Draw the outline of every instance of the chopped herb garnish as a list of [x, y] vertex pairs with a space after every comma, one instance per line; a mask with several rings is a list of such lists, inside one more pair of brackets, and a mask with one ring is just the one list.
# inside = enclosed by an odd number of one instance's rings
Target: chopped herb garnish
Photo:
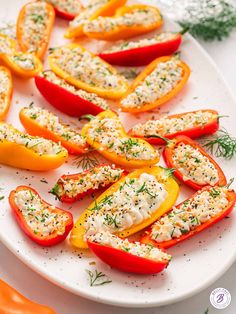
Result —
[[89, 282], [91, 287], [94, 286], [98, 286], [110, 283], [112, 282], [105, 274], [96, 270], [95, 271], [87, 270], [86, 271], [89, 276]]

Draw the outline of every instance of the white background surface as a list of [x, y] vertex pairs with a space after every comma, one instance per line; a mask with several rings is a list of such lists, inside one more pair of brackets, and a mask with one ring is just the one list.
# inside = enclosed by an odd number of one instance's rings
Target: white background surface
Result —
[[[209, 313], [220, 313], [231, 314], [235, 313], [236, 305], [235, 296], [236, 298], [236, 287], [234, 279], [236, 272], [236, 264], [219, 280], [208, 289], [204, 291], [200, 294], [192, 298], [174, 305], [164, 307], [157, 309], [128, 309], [112, 307], [91, 302], [68, 293], [52, 285], [34, 273], [25, 266], [5, 248], [0, 243], [0, 278], [4, 279], [30, 298], [38, 302], [47, 304], [54, 308], [58, 314], [72, 314], [87, 313], [106, 314], [111, 313], [118, 314], [122, 313], [126, 314], [138, 314], [142, 313], [149, 314], [169, 314], [173, 313], [178, 314], [185, 314], [189, 313], [193, 314], [202, 313], [209, 307]], [[235, 60], [236, 40], [236, 33], [231, 36], [231, 38], [221, 43], [203, 44], [218, 65], [236, 95], [236, 64]], [[209, 294], [215, 287], [222, 287], [226, 288], [231, 292], [232, 298], [231, 306], [224, 310], [215, 310], [209, 303]]]

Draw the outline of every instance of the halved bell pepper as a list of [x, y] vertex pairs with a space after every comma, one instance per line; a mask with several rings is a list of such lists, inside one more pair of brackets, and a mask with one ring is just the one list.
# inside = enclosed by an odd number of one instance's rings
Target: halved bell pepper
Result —
[[21, 122], [26, 130], [30, 135], [44, 137], [42, 138], [48, 139], [61, 144], [71, 154], [79, 155], [88, 152], [88, 144], [86, 143], [86, 139], [82, 136], [80, 131], [67, 125], [60, 121], [58, 117], [54, 114], [45, 109], [38, 107], [31, 106], [20, 109], [19, 117]]
[[58, 168], [65, 162], [68, 156], [68, 152], [61, 145], [45, 139], [38, 137], [34, 137], [21, 132], [16, 129], [12, 126], [8, 124], [0, 122], [0, 163], [10, 166], [23, 169], [28, 169], [34, 171], [46, 171]]
[[98, 233], [88, 239], [88, 245], [94, 254], [104, 262], [114, 268], [125, 272], [141, 274], [152, 274], [162, 272], [168, 265], [172, 257], [159, 249], [150, 245], [142, 244], [138, 242], [131, 242], [127, 239], [123, 240], [116, 236], [108, 233]]
[[55, 13], [54, 9], [52, 5], [46, 2], [38, 1], [34, 1], [28, 3], [23, 6], [18, 16], [16, 32], [17, 40], [19, 46], [22, 52], [33, 52], [39, 59], [43, 59], [47, 49], [55, 19]]
[[127, 92], [128, 84], [124, 77], [118, 74], [117, 70], [103, 60], [88, 51], [83, 47], [77, 44], [70, 44], [59, 48], [54, 49], [48, 60], [52, 71], [69, 83], [88, 92], [94, 93], [102, 97], [112, 99], [119, 99]]
[[71, 213], [63, 210], [51, 205], [42, 199], [38, 193], [33, 188], [26, 186], [19, 186], [14, 190], [10, 192], [9, 199], [9, 203], [17, 222], [23, 231], [31, 240], [40, 245], [45, 246], [52, 246], [64, 241], [73, 227], [73, 217]]
[[68, 83], [63, 79], [59, 77], [51, 71], [44, 71], [39, 75], [35, 76], [35, 83], [37, 87], [40, 92], [49, 103], [57, 109], [71, 116], [78, 117], [86, 114], [90, 114], [95, 115], [105, 110], [109, 109], [109, 107], [106, 100], [101, 98], [95, 94], [86, 92]]
[[52, 0], [45, 0], [48, 2], [54, 7], [55, 12], [57, 16], [67, 20], [72, 20], [83, 10], [83, 6], [80, 0], [56, 0], [58, 1]]
[[113, 41], [117, 40], [124, 39], [148, 33], [158, 28], [163, 24], [163, 20], [160, 11], [156, 7], [139, 4], [135, 4], [137, 5], [125, 6], [118, 9], [113, 17], [99, 17], [88, 22], [84, 25], [83, 30], [85, 35], [91, 38], [100, 40]]
[[118, 168], [114, 165], [104, 164], [95, 167], [79, 173], [75, 174], [65, 175], [61, 176], [55, 185], [50, 192], [56, 196], [61, 202], [72, 203], [92, 193], [103, 189], [108, 187], [117, 181], [127, 173], [124, 169]]
[[[236, 200], [236, 193], [226, 187], [215, 187], [207, 186], [197, 192], [191, 197], [178, 205], [168, 212], [162, 217], [157, 220], [143, 235], [141, 239], [141, 243], [150, 244], [162, 248], [168, 248], [177, 244], [185, 240], [210, 227], [230, 214], [234, 207]], [[215, 206], [218, 207], [214, 214], [211, 212], [215, 210]], [[168, 227], [165, 229], [166, 222], [168, 223]], [[198, 214], [195, 214], [200, 206]], [[214, 203], [213, 207], [212, 203], [212, 199]], [[211, 197], [211, 202], [208, 201]], [[202, 195], [202, 199], [200, 199]]]
[[182, 41], [182, 37], [181, 34], [175, 33], [162, 33], [148, 39], [143, 39], [136, 41], [125, 41], [113, 46], [109, 49], [102, 52], [97, 55], [106, 61], [111, 64], [122, 66], [143, 66], [148, 64], [154, 60], [159, 57], [173, 54], [177, 51]]
[[117, 114], [111, 111], [105, 111], [93, 117], [91, 121], [84, 126], [81, 133], [86, 139], [88, 144], [99, 152], [104, 157], [114, 163], [129, 168], [139, 168], [155, 164], [159, 161], [159, 153], [148, 143], [146, 141], [128, 136]]
[[214, 110], [206, 109], [204, 110], [200, 110], [166, 116], [164, 116], [159, 119], [153, 120], [149, 120], [143, 124], [138, 124], [133, 127], [128, 133], [130, 135], [136, 137], [145, 139], [148, 142], [155, 145], [162, 145], [167, 143], [161, 138], [163, 137], [167, 139], [172, 139], [179, 135], [184, 135], [189, 137], [193, 139], [198, 138], [204, 135], [209, 135], [215, 133], [219, 128], [219, 113]]
[[71, 38], [80, 37], [84, 35], [83, 28], [84, 24], [89, 20], [90, 21], [98, 17], [99, 16], [110, 16], [114, 14], [117, 9], [118, 8], [124, 5], [128, 1], [126, 0], [115, 0], [99, 1], [90, 0], [84, 10], [74, 18], [74, 20], [70, 23], [69, 27], [66, 32], [65, 37], [67, 38]]
[[11, 38], [5, 35], [1, 34], [0, 35], [0, 61], [13, 72], [13, 73], [22, 78], [29, 78], [33, 77], [38, 73], [42, 71], [42, 64], [40, 60], [34, 55], [32, 53], [28, 53], [20, 52], [16, 50], [16, 42]]
[[163, 152], [163, 157], [167, 166], [174, 169], [174, 175], [180, 180], [194, 189], [198, 190], [208, 185], [214, 186], [217, 185], [224, 186], [227, 182], [224, 174], [220, 167], [212, 157], [194, 141], [188, 137], [183, 135], [178, 135], [175, 139], [168, 141], [166, 146]]
[[56, 314], [55, 311], [48, 307], [43, 305], [38, 304], [28, 299], [12, 287], [2, 280], [0, 278], [0, 313], [3, 314]]
[[11, 102], [13, 91], [13, 85], [11, 73], [6, 67], [2, 66], [0, 66], [0, 121], [3, 121], [5, 118], [9, 110]]
[[131, 85], [126, 94], [118, 104], [122, 111], [134, 113], [148, 111], [161, 106], [173, 98], [178, 93], [181, 91], [188, 80], [190, 75], [190, 70], [187, 64], [182, 61], [176, 56], [166, 56], [158, 58], [146, 67], [136, 78]]
[[[91, 215], [92, 223], [96, 221], [99, 225], [99, 229], [97, 232], [103, 231], [108, 229], [119, 236], [123, 238], [133, 234], [147, 227], [155, 221], [173, 206], [178, 196], [179, 187], [175, 180], [170, 175], [170, 170], [158, 167], [147, 167], [135, 171], [123, 178], [113, 185], [95, 200], [82, 214], [77, 221], [71, 233], [70, 240], [72, 245], [79, 248], [87, 248], [87, 237], [96, 233], [95, 229], [86, 226]], [[144, 210], [138, 201], [132, 208], [127, 207], [127, 200], [131, 197], [133, 199], [139, 195], [142, 199], [148, 198], [153, 205], [152, 211], [145, 215], [139, 220], [141, 213]], [[125, 198], [122, 191], [125, 186], [133, 186], [142, 182], [143, 182], [141, 187], [137, 189], [136, 196], [128, 195]], [[153, 195], [147, 187], [150, 179], [155, 180], [155, 184], [161, 185], [161, 188], [157, 194]], [[114, 204], [114, 207], [111, 213], [107, 208], [108, 205], [113, 206], [112, 200], [115, 193], [121, 193], [119, 199], [122, 203], [119, 205]], [[133, 219], [131, 224], [130, 217], [126, 222], [128, 221], [127, 227], [120, 225], [121, 221], [129, 211], [133, 211]], [[161, 197], [161, 201], [156, 204], [156, 198]], [[150, 203], [144, 207], [147, 210]], [[164, 193], [162, 197], [160, 193]], [[118, 212], [121, 215], [118, 217]], [[96, 215], [103, 215], [99, 217]]]

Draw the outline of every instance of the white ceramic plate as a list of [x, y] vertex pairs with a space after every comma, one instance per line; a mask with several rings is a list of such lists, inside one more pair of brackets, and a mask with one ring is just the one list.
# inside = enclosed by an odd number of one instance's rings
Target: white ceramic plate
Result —
[[[228, 269], [235, 259], [236, 253], [236, 216], [234, 212], [229, 219], [225, 219], [209, 230], [202, 233], [174, 248], [170, 249], [173, 259], [167, 270], [161, 274], [150, 276], [141, 276], [129, 275], [110, 269], [89, 253], [76, 251], [67, 242], [52, 248], [43, 248], [35, 245], [22, 233], [11, 214], [7, 199], [10, 191], [20, 184], [30, 184], [37, 189], [43, 198], [52, 203], [66, 209], [70, 208], [76, 219], [91, 201], [90, 197], [71, 206], [65, 206], [54, 200], [53, 196], [48, 193], [49, 189], [53, 186], [59, 176], [68, 171], [73, 173], [80, 171], [73, 164], [73, 157], [68, 164], [55, 171], [40, 174], [27, 171], [23, 171], [0, 165], [0, 193], [6, 197], [0, 202], [0, 239], [8, 248], [30, 267], [43, 276], [61, 287], [81, 296], [100, 302], [123, 306], [137, 307], [158, 306], [175, 302], [195, 294], [209, 285], [219, 277]], [[235, 133], [234, 119], [236, 115], [235, 102], [227, 86], [215, 66], [203, 50], [191, 37], [187, 36], [182, 46], [182, 58], [188, 63], [192, 70], [191, 78], [183, 92], [167, 105], [162, 108], [162, 113], [171, 110], [171, 113], [181, 112], [207, 108], [217, 109], [222, 114], [230, 116], [222, 122], [230, 133]], [[33, 80], [25, 81], [14, 79], [14, 96], [11, 109], [7, 121], [22, 129], [18, 117], [18, 112], [21, 107], [30, 104], [32, 100], [37, 105], [42, 106], [56, 112], [51, 106], [47, 104], [35, 88]], [[21, 5], [27, 1], [13, 0], [0, 0], [0, 18], [4, 21], [14, 21]], [[85, 269], [96, 269], [104, 272], [113, 282], [109, 284], [97, 287], [90, 287]], [[67, 22], [61, 20], [57, 20], [50, 48], [64, 43], [62, 35]], [[236, 164], [235, 159], [227, 162], [221, 159], [219, 161], [228, 178], [232, 177]], [[130, 115], [122, 114], [122, 118], [127, 128], [137, 122], [145, 119], [145, 115], [135, 117]], [[191, 195], [192, 191], [183, 187], [179, 200]], [[60, 116], [69, 121], [76, 122], [76, 120], [64, 116], [57, 112]], [[173, 25], [167, 22], [167, 28], [173, 30]], [[148, 3], [157, 3], [157, 1], [142, 1]], [[94, 48], [94, 42], [90, 47]], [[48, 184], [44, 182], [45, 178]]]

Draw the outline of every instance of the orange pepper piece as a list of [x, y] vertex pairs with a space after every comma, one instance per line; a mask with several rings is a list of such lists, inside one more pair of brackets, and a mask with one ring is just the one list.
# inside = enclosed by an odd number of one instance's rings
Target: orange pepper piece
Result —
[[2, 66], [0, 66], [0, 72], [1, 82], [0, 84], [2, 85], [0, 95], [0, 121], [3, 121], [5, 118], [8, 112], [10, 105], [12, 97], [13, 89], [13, 85], [11, 73], [6, 67]]

